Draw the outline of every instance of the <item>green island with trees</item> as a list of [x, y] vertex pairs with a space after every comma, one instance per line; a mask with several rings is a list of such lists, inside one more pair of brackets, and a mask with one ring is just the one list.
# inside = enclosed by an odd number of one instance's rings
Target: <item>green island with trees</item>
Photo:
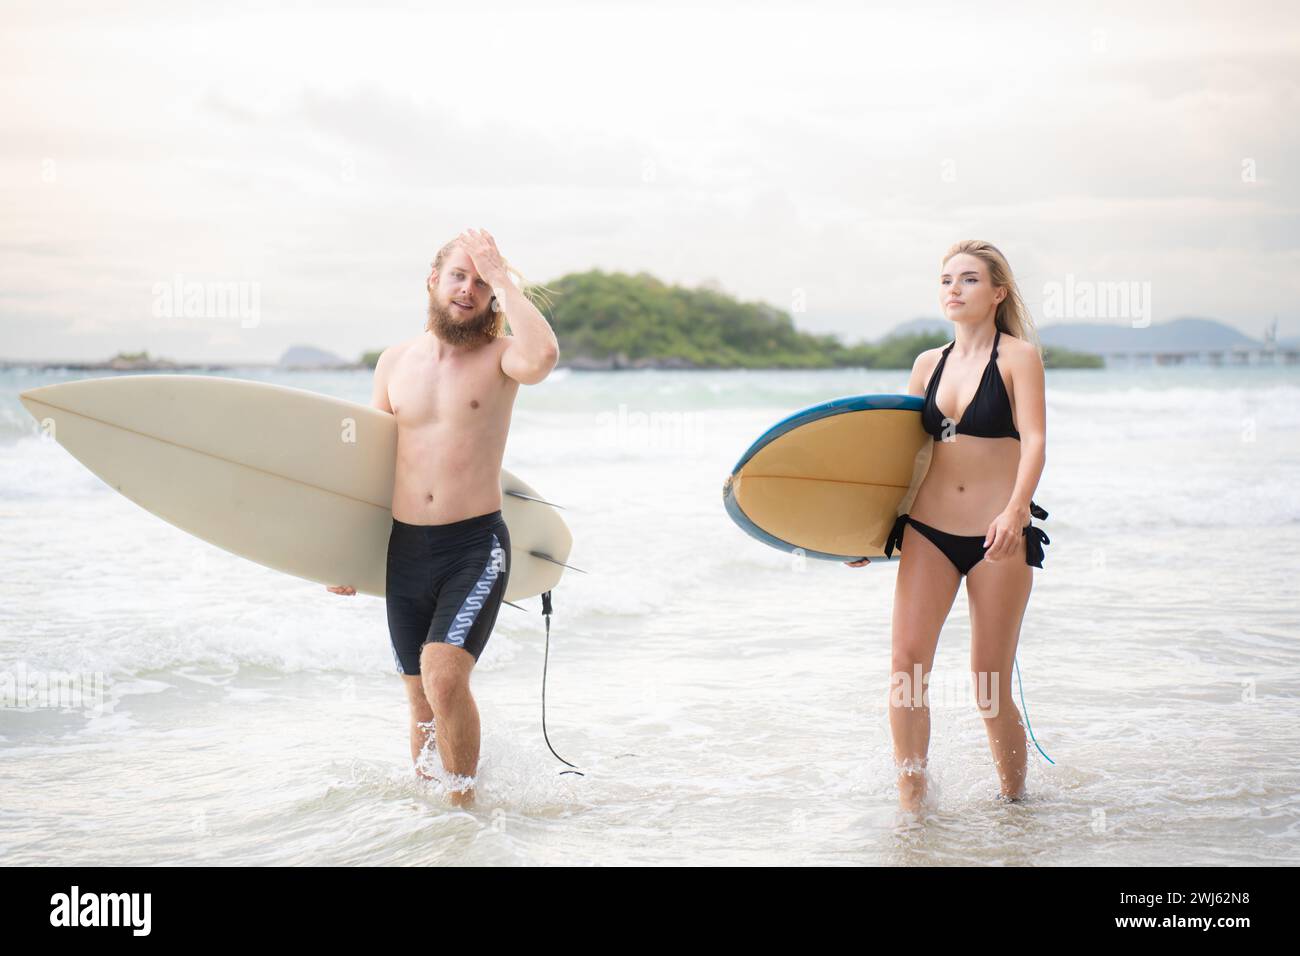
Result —
[[[545, 300], [532, 296], [551, 323], [561, 345], [560, 366], [595, 369], [645, 368], [752, 369], [910, 368], [919, 352], [948, 343], [952, 337], [938, 332], [892, 335], [878, 342], [847, 345], [834, 335], [799, 332], [789, 313], [762, 302], [742, 302], [717, 290], [670, 285], [644, 272], [633, 275], [592, 270], [567, 275], [547, 285]], [[1046, 367], [1103, 367], [1101, 356], [1046, 347], [1043, 360]], [[362, 363], [374, 367], [380, 352], [365, 353]]]

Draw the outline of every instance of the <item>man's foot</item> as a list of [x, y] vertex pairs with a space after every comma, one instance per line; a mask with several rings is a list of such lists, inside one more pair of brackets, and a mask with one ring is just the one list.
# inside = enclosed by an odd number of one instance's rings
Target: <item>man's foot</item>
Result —
[[898, 779], [899, 795], [899, 805], [901, 809], [914, 813], [919, 812], [923, 804], [926, 793], [926, 775], [922, 772], [904, 772], [900, 774]]
[[470, 776], [460, 775], [443, 770], [438, 780], [445, 792], [449, 804], [456, 807], [469, 807], [474, 803], [474, 788], [476, 781], [474, 777]]

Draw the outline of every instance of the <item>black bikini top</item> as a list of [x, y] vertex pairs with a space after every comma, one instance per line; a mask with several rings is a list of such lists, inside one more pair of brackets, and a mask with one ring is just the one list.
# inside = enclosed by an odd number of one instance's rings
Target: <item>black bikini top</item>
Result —
[[[996, 333], [990, 358], [976, 392], [956, 426], [955, 433], [990, 438], [1012, 437], [1020, 441], [1019, 433], [1013, 424], [1010, 400], [996, 362], [1001, 329]], [[949, 419], [938, 406], [936, 397], [938, 384], [954, 342], [945, 348], [927, 386], [921, 415], [923, 428], [938, 441], [943, 437], [945, 420]]]

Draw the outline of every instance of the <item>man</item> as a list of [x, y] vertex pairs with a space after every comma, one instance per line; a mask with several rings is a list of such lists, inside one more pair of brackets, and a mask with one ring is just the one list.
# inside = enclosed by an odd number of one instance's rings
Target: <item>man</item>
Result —
[[[376, 366], [372, 405], [397, 417], [397, 450], [386, 590], [387, 614], [395, 661], [405, 683], [410, 707], [410, 752], [421, 777], [420, 759], [431, 733], [444, 769], [451, 775], [451, 800], [456, 806], [471, 803], [480, 747], [479, 715], [469, 687], [470, 674], [493, 628], [509, 577], [510, 541], [501, 513], [500, 473], [513, 405], [520, 384], [538, 384], [556, 366], [559, 345], [549, 324], [508, 275], [507, 266], [489, 232], [468, 229], [439, 249], [427, 279], [429, 319], [424, 333], [384, 350]], [[335, 586], [332, 593], [356, 594], [351, 586]], [[513, 334], [505, 336], [503, 318], [508, 320]]]

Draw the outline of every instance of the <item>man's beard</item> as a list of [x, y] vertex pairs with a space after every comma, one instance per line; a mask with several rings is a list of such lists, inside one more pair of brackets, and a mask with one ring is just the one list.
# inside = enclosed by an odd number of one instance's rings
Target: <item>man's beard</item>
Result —
[[488, 343], [496, 337], [495, 332], [497, 317], [489, 303], [482, 313], [469, 319], [461, 319], [451, 313], [454, 306], [440, 304], [431, 292], [428, 310], [429, 319], [427, 328], [444, 341], [453, 346], [474, 346]]

